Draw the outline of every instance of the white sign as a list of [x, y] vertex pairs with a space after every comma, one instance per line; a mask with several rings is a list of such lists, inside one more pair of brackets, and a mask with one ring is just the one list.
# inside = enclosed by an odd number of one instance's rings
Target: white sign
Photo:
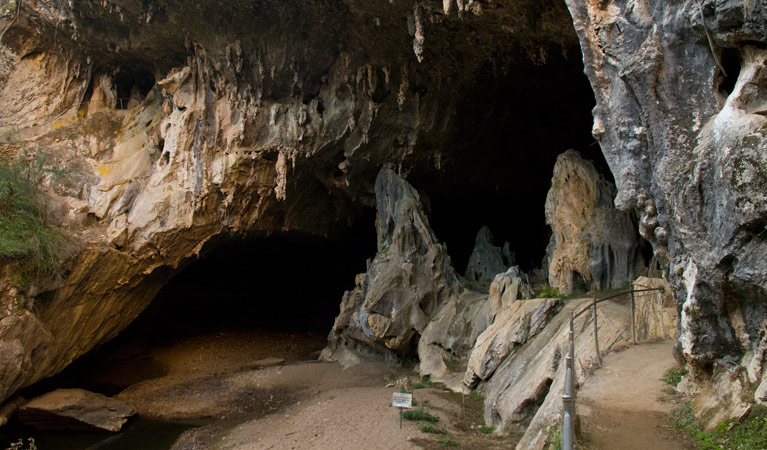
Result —
[[392, 406], [396, 407], [405, 408], [412, 408], [412, 393], [404, 393], [394, 392], [393, 395], [393, 401]]

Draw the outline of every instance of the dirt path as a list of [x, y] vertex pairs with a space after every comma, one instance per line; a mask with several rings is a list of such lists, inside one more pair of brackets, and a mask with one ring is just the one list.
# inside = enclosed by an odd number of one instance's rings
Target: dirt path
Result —
[[672, 341], [633, 346], [621, 352], [608, 354], [604, 359], [603, 367], [587, 380], [578, 393], [578, 413], [581, 418], [581, 428], [590, 448], [597, 450], [651, 450], [655, 449], [674, 450], [691, 450], [697, 448], [677, 433], [669, 423], [668, 414], [676, 405], [675, 396], [670, 393], [668, 385], [661, 380], [666, 371], [677, 365], [671, 353]]

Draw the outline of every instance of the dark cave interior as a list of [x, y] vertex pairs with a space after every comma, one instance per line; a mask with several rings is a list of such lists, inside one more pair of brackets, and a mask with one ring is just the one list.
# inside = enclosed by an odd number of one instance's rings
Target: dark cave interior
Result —
[[150, 306], [123, 334], [145, 335], [149, 329], [164, 339], [182, 335], [212, 333], [234, 329], [260, 329], [276, 331], [311, 331], [325, 334], [330, 330], [344, 291], [353, 288], [355, 275], [366, 271], [366, 260], [376, 254], [374, 216], [371, 211], [366, 217], [336, 239], [289, 234], [264, 237], [225, 236], [208, 243], [197, 260], [193, 261], [173, 277], [171, 281], [160, 291]]
[[431, 224], [439, 240], [447, 243], [454, 266], [459, 273], [463, 274], [474, 246], [475, 235], [483, 225], [489, 226], [499, 247], [507, 240], [518, 264], [526, 273], [539, 268], [550, 236], [550, 228], [545, 224], [544, 206], [557, 156], [569, 149], [576, 149], [586, 159], [591, 160], [602, 175], [612, 183], [613, 178], [599, 146], [591, 135], [592, 113], [595, 101], [589, 82], [584, 74], [579, 50], [564, 55], [551, 50], [547, 64], [520, 63], [500, 78], [488, 67], [476, 81], [477, 88], [459, 104], [460, 117], [451, 144], [455, 147], [443, 158], [441, 171], [430, 167], [418, 167], [407, 179], [428, 198]]

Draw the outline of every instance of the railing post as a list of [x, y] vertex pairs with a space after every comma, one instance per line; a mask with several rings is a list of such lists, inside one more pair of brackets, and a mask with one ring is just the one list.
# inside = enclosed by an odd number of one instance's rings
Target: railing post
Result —
[[602, 365], [602, 360], [600, 355], [598, 335], [597, 309], [597, 300], [595, 295], [593, 298], [593, 314], [594, 318], [593, 322], [594, 324], [594, 334], [595, 346], [597, 361], [600, 368]]
[[632, 345], [637, 343], [636, 339], [635, 322], [635, 298], [633, 288], [630, 292], [630, 321], [632, 336]]
[[570, 325], [568, 335], [568, 353], [565, 359], [566, 363], [566, 371], [562, 398], [563, 402], [563, 407], [561, 429], [561, 446], [562, 450], [573, 450], [574, 446], [574, 425], [575, 409], [574, 386], [574, 320], [573, 313], [571, 310]]

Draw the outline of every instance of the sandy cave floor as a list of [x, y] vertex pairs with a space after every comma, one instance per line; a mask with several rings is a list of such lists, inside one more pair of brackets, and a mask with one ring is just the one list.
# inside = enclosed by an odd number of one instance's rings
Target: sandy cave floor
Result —
[[[449, 433], [449, 439], [465, 449], [514, 448], [519, 436], [501, 438], [482, 434], [482, 399], [446, 392], [437, 386], [411, 390], [420, 379], [412, 370], [388, 366], [380, 361], [366, 361], [345, 370], [340, 364], [316, 361], [327, 339], [323, 333], [239, 330], [192, 335], [149, 344], [136, 339], [111, 346], [68, 376], [88, 388], [120, 391], [116, 396], [136, 407], [142, 419], [187, 423], [188, 427], [173, 443], [172, 450], [317, 449], [445, 449], [438, 441], [448, 436], [421, 432], [417, 423], [404, 421], [401, 428], [398, 411], [390, 406], [393, 393], [405, 386], [414, 393], [415, 400], [440, 419], [436, 427]], [[667, 415], [680, 400], [660, 378], [675, 363], [670, 353], [670, 342], [637, 345], [605, 356], [605, 365], [586, 380], [578, 394], [578, 409], [586, 448], [597, 450], [622, 449], [659, 449], [684, 450], [696, 448], [671, 428]], [[132, 446], [105, 446], [101, 443], [86, 448], [124, 449]], [[168, 443], [145, 450], [167, 450]], [[58, 383], [72, 384], [65, 379]]]
[[[135, 406], [143, 418], [185, 422], [197, 425], [183, 433], [173, 446], [173, 450], [304, 449], [388, 449], [445, 448], [436, 441], [446, 436], [421, 432], [417, 423], [404, 421], [400, 429], [398, 409], [390, 407], [393, 393], [420, 380], [412, 370], [388, 366], [380, 361], [366, 361], [345, 370], [341, 365], [315, 360], [326, 342], [325, 334], [304, 332], [228, 331], [180, 338], [162, 345], [150, 345], [134, 342], [114, 346], [88, 368], [92, 385], [126, 387], [116, 396]], [[451, 439], [468, 449], [513, 448], [519, 436], [499, 438], [482, 434], [481, 401], [475, 397], [448, 393], [437, 387], [414, 390], [414, 398], [432, 414], [440, 417], [437, 427], [449, 433]]]

